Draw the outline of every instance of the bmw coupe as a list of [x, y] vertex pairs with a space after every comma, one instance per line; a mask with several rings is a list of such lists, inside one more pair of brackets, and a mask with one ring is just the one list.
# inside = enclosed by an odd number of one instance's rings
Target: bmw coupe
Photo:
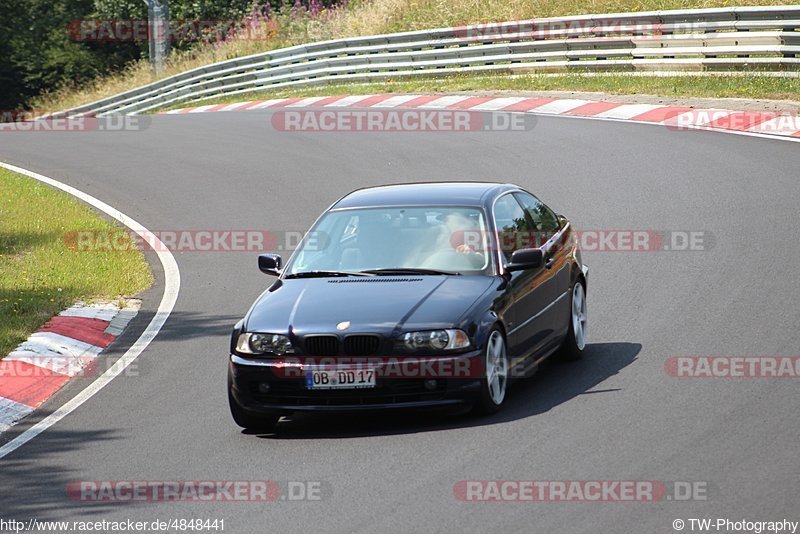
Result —
[[357, 190], [339, 199], [319, 217], [286, 263], [277, 254], [261, 254], [257, 261], [262, 272], [277, 277], [234, 328], [231, 339], [228, 372], [229, 404], [234, 421], [243, 428], [271, 430], [282, 415], [296, 411], [338, 411], [428, 407], [467, 404], [482, 413], [494, 413], [504, 405], [510, 380], [530, 376], [545, 358], [579, 359], [586, 345], [588, 268], [582, 262], [577, 239], [569, 220], [517, 185], [497, 183], [451, 182], [390, 185]]

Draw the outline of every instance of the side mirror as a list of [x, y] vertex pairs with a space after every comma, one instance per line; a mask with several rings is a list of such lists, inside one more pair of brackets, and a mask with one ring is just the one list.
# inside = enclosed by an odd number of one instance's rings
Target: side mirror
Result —
[[521, 249], [513, 252], [510, 263], [505, 266], [506, 270], [510, 272], [537, 268], [543, 265], [543, 253], [541, 249]]
[[280, 270], [282, 265], [281, 256], [276, 254], [260, 254], [258, 257], [258, 266], [261, 272], [275, 276], [280, 276]]

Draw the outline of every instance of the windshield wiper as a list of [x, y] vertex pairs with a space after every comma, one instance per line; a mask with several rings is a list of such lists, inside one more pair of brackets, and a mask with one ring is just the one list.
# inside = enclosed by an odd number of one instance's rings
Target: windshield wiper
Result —
[[382, 275], [405, 274], [436, 275], [461, 275], [461, 272], [452, 272], [439, 270], [419, 268], [382, 268], [380, 269], [373, 269], [362, 271], [360, 272], [375, 275]]
[[374, 274], [365, 272], [351, 271], [338, 271], [316, 270], [299, 272], [286, 275], [285, 278], [302, 278], [325, 277], [335, 277], [358, 276], [362, 277], [367, 276], [374, 276]]

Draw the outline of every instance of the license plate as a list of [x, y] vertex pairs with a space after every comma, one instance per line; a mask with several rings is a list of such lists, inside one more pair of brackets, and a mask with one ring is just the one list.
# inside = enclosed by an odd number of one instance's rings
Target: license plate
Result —
[[351, 389], [374, 388], [376, 384], [375, 381], [375, 373], [374, 369], [364, 368], [314, 368], [306, 370], [306, 387], [313, 390], [332, 389]]

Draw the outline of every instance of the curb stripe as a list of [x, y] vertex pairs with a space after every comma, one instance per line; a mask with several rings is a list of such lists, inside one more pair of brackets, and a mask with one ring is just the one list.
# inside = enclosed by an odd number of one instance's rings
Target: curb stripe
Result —
[[752, 112], [736, 112], [708, 123], [706, 126], [713, 128], [718, 128], [738, 130], [743, 131], [775, 117], [775, 114], [771, 114]]
[[638, 116], [660, 107], [656, 105], [640, 104], [623, 104], [603, 112], [596, 115], [597, 117], [610, 118], [629, 120], [634, 116]]
[[275, 105], [279, 103], [284, 101], [286, 99], [270, 99], [268, 100], [256, 101], [245, 109], [249, 109], [247, 110], [262, 109], [267, 108]]
[[540, 107], [541, 106], [551, 103], [558, 99], [553, 98], [527, 98], [502, 108], [500, 109], [503, 111], [515, 111], [526, 112]]
[[308, 97], [310, 98], [305, 98], [287, 105], [286, 107], [305, 107], [313, 105], [318, 103], [323, 100], [325, 100], [329, 97]]
[[392, 98], [392, 94], [383, 94], [379, 95], [374, 95], [362, 100], [357, 104], [361, 107], [376, 107], [376, 105], [386, 101], [391, 98]]
[[319, 106], [319, 107], [323, 107], [331, 103], [341, 100], [345, 96], [339, 95], [335, 96], [324, 97], [313, 105], [316, 107]]
[[502, 109], [508, 111], [509, 111], [508, 107], [527, 99], [523, 97], [505, 97], [503, 98], [491, 98], [486, 101], [485, 102], [472, 107], [471, 110], [476, 111], [494, 111]]
[[46, 368], [56, 373], [72, 377], [83, 372], [99, 355], [103, 350], [99, 347], [89, 345], [70, 338], [51, 333], [37, 332], [8, 355], [3, 361], [23, 361], [41, 367]]
[[620, 106], [621, 104], [610, 102], [592, 102], [578, 107], [566, 112], [565, 115], [586, 116], [593, 116], [598, 114]]
[[750, 128], [748, 131], [768, 134], [783, 135], [791, 136], [796, 132], [800, 132], [800, 117], [782, 115], [767, 121], [762, 122], [755, 126]]
[[118, 314], [119, 310], [114, 306], [109, 304], [110, 305], [74, 306], [63, 311], [58, 315], [62, 316], [66, 316], [90, 318], [106, 321], [110, 321]]
[[473, 109], [473, 108], [493, 99], [485, 97], [469, 97], [464, 100], [456, 103], [449, 107], [452, 109], [477, 111]]
[[212, 109], [216, 107], [219, 105], [207, 105], [205, 106], [201, 106], [190, 111], [188, 112], [191, 113], [200, 113], [209, 111], [214, 110]]
[[[657, 124], [680, 130], [700, 129], [793, 141], [800, 136], [800, 123], [794, 115], [778, 115], [768, 112], [754, 112], [656, 105], [652, 104], [633, 104], [575, 99], [509, 97], [485, 97], [462, 95], [385, 94], [280, 99], [241, 103], [236, 109], [261, 109], [274, 106], [309, 107], [354, 107], [432, 109], [468, 109], [474, 111], [528, 112], [536, 114], [559, 115], [574, 118], [623, 121]], [[213, 111], [214, 106], [202, 106], [197, 108], [167, 111], [159, 114], [189, 113], [199, 110]]]
[[279, 99], [271, 103], [270, 107], [285, 107], [290, 105], [295, 102], [302, 100], [302, 98], [289, 98], [287, 99]]
[[248, 110], [265, 102], [267, 102], [264, 100], [259, 100], [255, 101], [245, 102], [243, 106], [239, 109], [239, 111], [246, 110]]
[[370, 97], [370, 95], [358, 95], [356, 96], [345, 96], [341, 98], [334, 102], [328, 104], [323, 107], [346, 107], [353, 106], [366, 99]]
[[47, 350], [67, 356], [78, 356], [88, 354], [99, 355], [102, 351], [101, 347], [93, 345], [71, 338], [50, 332], [36, 332], [29, 337], [27, 341], [22, 343], [12, 354], [18, 350], [24, 351], [31, 347], [41, 347]]
[[449, 108], [455, 105], [468, 99], [468, 96], [458, 95], [453, 96], [444, 96], [436, 99], [425, 104], [418, 106], [421, 109], [444, 109]]
[[551, 114], [562, 114], [575, 109], [588, 103], [589, 101], [577, 99], [560, 99], [535, 107], [536, 113]]
[[41, 367], [22, 361], [9, 361], [5, 359], [0, 361], [0, 396], [18, 403], [24, 404], [34, 409], [59, 389], [69, 380], [69, 376], [56, 373], [49, 369]]
[[685, 107], [660, 107], [630, 118], [629, 120], [635, 121], [660, 123], [691, 110], [693, 108]]
[[105, 329], [110, 325], [110, 322], [94, 319], [80, 317], [60, 316], [56, 316], [49, 321], [38, 331], [45, 332], [52, 332], [76, 339], [83, 342], [105, 348], [116, 338], [116, 337], [105, 333]]
[[397, 107], [405, 104], [406, 103], [419, 97], [419, 95], [395, 95], [379, 103], [379, 105], [374, 103], [372, 107], [391, 108]]
[[231, 111], [239, 109], [248, 104], [248, 102], [237, 102], [239, 103], [235, 103], [227, 105], [221, 105], [218, 109], [213, 111]]
[[682, 127], [689, 126], [705, 126], [712, 122], [716, 121], [733, 113], [733, 111], [717, 109], [694, 109], [686, 113], [681, 114], [664, 123]]
[[408, 108], [417, 108], [422, 105], [432, 101], [440, 98], [440, 95], [425, 95], [421, 96], [418, 96], [404, 103], [401, 107]]
[[91, 367], [96, 360], [96, 355], [89, 354], [78, 356], [66, 356], [56, 353], [44, 351], [37, 351], [28, 353], [15, 351], [1, 361], [18, 362], [22, 362], [42, 369], [46, 369], [54, 374], [66, 376], [68, 378], [86, 374], [86, 370]]
[[[112, 303], [87, 306], [77, 304], [63, 311], [17, 347], [0, 362], [0, 404], [15, 403], [34, 408], [49, 398], [70, 379], [77, 376], [89, 376], [95, 374], [97, 359], [104, 347], [93, 343], [99, 339], [103, 342], [115, 339], [138, 312], [138, 307], [131, 302], [126, 309], [120, 310]], [[0, 433], [6, 430], [30, 411], [14, 409], [0, 416]], [[73, 337], [76, 329], [90, 338], [91, 343]]]

